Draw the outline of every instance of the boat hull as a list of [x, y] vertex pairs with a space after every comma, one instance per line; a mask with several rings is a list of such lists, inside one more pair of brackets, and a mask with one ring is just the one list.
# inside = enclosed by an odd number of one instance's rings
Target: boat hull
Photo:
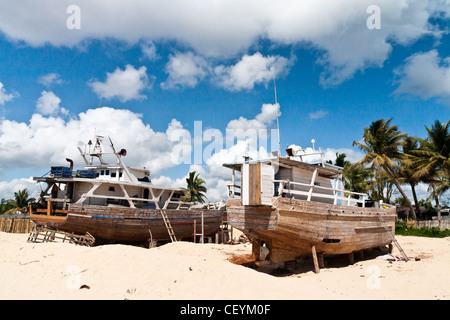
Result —
[[[392, 239], [386, 229], [395, 232], [395, 208], [367, 208], [336, 205], [303, 200], [284, 198], [274, 198], [274, 204], [270, 206], [242, 206], [239, 199], [228, 199], [227, 215], [229, 222], [232, 226], [243, 231], [252, 242], [254, 247], [253, 253], [256, 259], [260, 258], [260, 248], [264, 243], [270, 252], [268, 258], [273, 262], [281, 262], [312, 255], [312, 246], [320, 254], [346, 254], [391, 244]], [[384, 224], [381, 223], [380, 216]]]
[[[154, 240], [171, 240], [161, 214], [161, 210], [155, 209], [141, 209], [106, 207], [94, 206], [83, 206], [71, 205], [67, 211], [65, 216], [59, 216], [31, 213], [30, 217], [32, 221], [39, 225], [55, 228], [59, 230], [81, 234], [88, 232], [100, 241], [131, 242], [142, 242]], [[178, 240], [185, 238], [193, 238], [194, 230], [194, 223], [196, 223], [197, 233], [201, 233], [202, 212], [203, 213], [204, 229], [204, 234], [209, 235], [217, 232], [221, 224], [224, 213], [224, 208], [218, 209], [191, 209], [187, 210], [165, 210], [167, 216]]]

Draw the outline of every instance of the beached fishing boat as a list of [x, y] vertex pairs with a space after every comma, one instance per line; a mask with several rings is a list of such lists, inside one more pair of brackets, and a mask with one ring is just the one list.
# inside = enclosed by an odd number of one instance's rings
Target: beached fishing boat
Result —
[[[111, 152], [105, 152], [102, 136], [96, 136], [94, 142], [89, 141], [84, 151], [78, 148], [86, 165], [84, 170], [73, 170], [73, 160], [67, 159], [69, 166], [52, 167], [48, 175], [33, 178], [40, 183], [47, 183], [39, 198], [29, 206], [30, 219], [38, 225], [76, 234], [90, 233], [97, 241], [140, 242], [162, 240], [180, 240], [186, 238], [193, 239], [195, 223], [198, 232], [203, 229], [203, 235], [209, 235], [217, 232], [221, 224], [225, 209], [224, 205], [214, 204], [197, 205], [193, 203], [181, 201], [185, 191], [180, 189], [157, 187], [151, 183], [149, 170], [129, 167], [124, 164], [123, 158], [127, 152], [124, 148], [117, 152], [110, 139]], [[115, 163], [106, 162], [106, 157], [114, 157]]]
[[[319, 263], [323, 255], [346, 254], [352, 255], [363, 250], [389, 245], [394, 241], [396, 211], [395, 207], [368, 200], [367, 194], [346, 191], [342, 189], [342, 168], [325, 163], [321, 151], [307, 154], [304, 150], [286, 149], [287, 157], [280, 157], [277, 152], [273, 158], [262, 160], [253, 160], [246, 157], [244, 162], [223, 164], [232, 170], [232, 182], [228, 186], [227, 215], [229, 223], [234, 227], [243, 231], [253, 244], [253, 255], [257, 261], [266, 260], [273, 262], [281, 262], [307, 256], [319, 257]], [[304, 158], [313, 155], [322, 159], [316, 163], [303, 162]]]

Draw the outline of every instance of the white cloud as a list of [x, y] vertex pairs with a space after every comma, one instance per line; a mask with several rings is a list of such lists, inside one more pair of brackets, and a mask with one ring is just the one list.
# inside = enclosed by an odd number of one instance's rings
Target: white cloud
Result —
[[191, 51], [186, 53], [179, 53], [170, 56], [169, 60], [166, 66], [166, 73], [168, 73], [168, 79], [164, 82], [160, 84], [163, 89], [170, 89], [180, 87], [185, 87], [194, 88], [209, 72], [209, 67], [207, 62], [204, 58], [194, 55]]
[[28, 191], [29, 197], [33, 197], [36, 198], [39, 194], [40, 189], [38, 185], [31, 177], [27, 179], [23, 178], [14, 179], [10, 181], [0, 181], [0, 199], [4, 198], [5, 199], [14, 199], [14, 192], [21, 190], [27, 189]]
[[125, 148], [129, 152], [124, 160], [129, 166], [145, 167], [156, 174], [162, 170], [175, 166], [177, 158], [172, 156], [172, 151], [174, 147], [187, 142], [177, 140], [176, 136], [185, 130], [179, 122], [174, 119], [168, 126], [166, 132], [156, 132], [147, 124], [142, 121], [141, 115], [125, 110], [104, 107], [95, 109], [90, 109], [68, 120], [53, 116], [45, 117], [40, 114], [33, 114], [31, 118], [27, 123], [8, 120], [0, 121], [0, 172], [15, 168], [39, 170], [38, 174], [44, 173], [51, 165], [65, 163], [65, 158], [72, 158], [77, 166], [84, 166], [76, 146], [83, 146], [96, 134], [111, 137], [116, 148]]
[[277, 102], [277, 104], [263, 104], [261, 109], [261, 113], [260, 113], [253, 119], [248, 119], [242, 116], [238, 119], [234, 119], [229, 122], [226, 129], [234, 129], [232, 130], [241, 129], [245, 130], [252, 129], [264, 129], [268, 127], [277, 117], [281, 116], [280, 106]]
[[43, 92], [42, 90], [41, 96], [37, 101], [36, 108], [38, 112], [39, 113], [43, 115], [56, 115], [61, 112], [61, 114], [67, 115], [68, 114], [68, 110], [60, 106], [61, 99], [58, 97], [52, 92], [48, 92], [44, 90]]
[[183, 0], [135, 0], [131, 2], [96, 0], [78, 0], [82, 17], [81, 28], [75, 32], [64, 27], [68, 16], [64, 14], [71, 1], [65, 0], [56, 2], [49, 0], [0, 1], [0, 29], [8, 39], [23, 41], [33, 46], [39, 46], [47, 44], [75, 46], [91, 39], [115, 38], [130, 43], [137, 43], [143, 39], [150, 41], [175, 41], [201, 55], [211, 57], [234, 57], [247, 51], [261, 40], [268, 40], [271, 44], [293, 46], [304, 45], [318, 49], [318, 63], [325, 67], [320, 81], [326, 86], [336, 85], [350, 78], [357, 72], [372, 67], [381, 67], [391, 53], [393, 44], [407, 45], [428, 34], [438, 37], [442, 34], [435, 25], [429, 23], [429, 19], [439, 15], [448, 17], [450, 11], [448, 1], [424, 0], [380, 0], [376, 3], [381, 9], [381, 30], [368, 30], [365, 23], [368, 18], [367, 8], [374, 3], [370, 0], [249, 0], [244, 2], [237, 0], [197, 1], [193, 4]]
[[135, 99], [144, 99], [147, 97], [141, 93], [142, 91], [150, 86], [148, 77], [146, 73], [147, 67], [143, 66], [136, 70], [133, 65], [127, 65], [124, 70], [117, 68], [113, 73], [107, 73], [106, 82], [92, 81], [89, 84], [97, 95], [104, 98], [117, 98], [121, 101], [124, 102]]
[[309, 113], [309, 118], [312, 119], [319, 119], [324, 117], [328, 115], [328, 111], [320, 110], [317, 111]]
[[234, 65], [230, 66], [225, 66], [221, 65], [214, 68], [217, 84], [225, 89], [233, 91], [238, 91], [244, 89], [253, 89], [256, 84], [264, 84], [266, 85], [276, 77], [282, 76], [287, 73], [295, 58], [288, 59], [280, 56], [270, 56], [264, 57], [259, 51], [252, 55], [244, 55], [241, 60]]
[[416, 54], [408, 58], [403, 66], [395, 71], [398, 78], [399, 86], [394, 93], [401, 94], [411, 94], [420, 96], [425, 99], [436, 97], [445, 98], [450, 98], [450, 57], [441, 60], [436, 49], [428, 52]]
[[10, 101], [17, 96], [17, 95], [18, 94], [8, 93], [4, 87], [3, 83], [0, 82], [0, 105], [4, 106], [3, 105], [7, 102]]
[[38, 78], [37, 82], [47, 87], [49, 87], [54, 84], [60, 85], [64, 83], [59, 74], [55, 73], [49, 73]]
[[140, 44], [140, 48], [142, 52], [143, 56], [144, 59], [152, 61], [157, 59], [158, 57], [158, 55], [156, 51], [156, 47], [153, 41], [149, 40], [141, 42]]

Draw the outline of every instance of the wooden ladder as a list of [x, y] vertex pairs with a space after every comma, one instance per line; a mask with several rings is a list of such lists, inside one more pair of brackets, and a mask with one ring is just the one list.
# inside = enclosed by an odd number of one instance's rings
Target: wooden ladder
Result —
[[173, 229], [168, 218], [165, 210], [163, 209], [164, 210], [160, 210], [162, 218], [163, 218], [164, 223], [169, 235], [171, 242], [176, 242], [177, 240]]
[[403, 249], [402, 249], [400, 245], [395, 238], [394, 235], [390, 229], [385, 223], [380, 214], [378, 217], [381, 223], [381, 225], [390, 236], [392, 241], [396, 246], [402, 255], [406, 262], [407, 261], [410, 260], [409, 259]]

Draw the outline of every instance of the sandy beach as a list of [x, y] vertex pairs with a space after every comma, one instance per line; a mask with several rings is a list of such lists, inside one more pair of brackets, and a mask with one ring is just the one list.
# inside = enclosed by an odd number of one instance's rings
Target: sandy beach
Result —
[[[372, 259], [357, 261], [353, 265], [328, 263], [318, 274], [313, 273], [312, 261], [305, 261], [288, 272], [274, 275], [230, 262], [244, 260], [251, 254], [251, 245], [245, 242], [237, 245], [197, 244], [185, 242], [172, 243], [151, 249], [126, 245], [106, 245], [88, 248], [65, 243], [27, 243], [27, 234], [13, 234], [0, 232], [0, 299], [131, 299], [186, 299], [190, 300], [205, 299], [237, 300], [250, 299], [263, 300], [324, 299], [426, 299], [433, 300], [450, 298], [450, 238], [441, 239], [397, 236], [398, 241], [411, 260], [407, 262]], [[392, 255], [401, 256], [395, 247]]]

